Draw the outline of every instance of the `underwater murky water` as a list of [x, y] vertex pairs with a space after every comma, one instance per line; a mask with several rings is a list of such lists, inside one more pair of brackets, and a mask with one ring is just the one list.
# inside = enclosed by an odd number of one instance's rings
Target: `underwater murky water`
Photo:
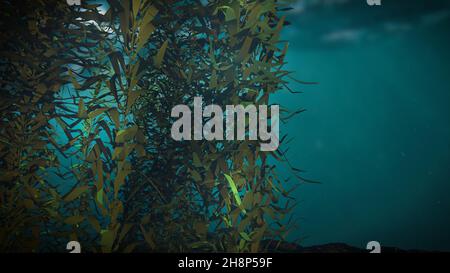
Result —
[[281, 127], [281, 134], [286, 133], [295, 138], [290, 144], [289, 158], [295, 166], [308, 171], [303, 176], [322, 182], [322, 184], [305, 184], [296, 191], [300, 202], [294, 215], [299, 221], [299, 228], [291, 234], [291, 238], [302, 238], [302, 244], [308, 245], [332, 242], [344, 242], [363, 248], [369, 240], [378, 240], [381, 244], [405, 248], [450, 250], [450, 198], [450, 102], [449, 4], [442, 1], [386, 1], [375, 11], [360, 1], [340, 1], [344, 4], [319, 4], [326, 1], [316, 1], [310, 6], [299, 5], [304, 11], [291, 13], [292, 26], [287, 27], [285, 39], [290, 41], [288, 60], [290, 69], [294, 71], [296, 78], [307, 81], [318, 81], [319, 85], [305, 86], [292, 84], [305, 93], [279, 95], [277, 101], [292, 108], [307, 108], [306, 112], [292, 119], [288, 124]]

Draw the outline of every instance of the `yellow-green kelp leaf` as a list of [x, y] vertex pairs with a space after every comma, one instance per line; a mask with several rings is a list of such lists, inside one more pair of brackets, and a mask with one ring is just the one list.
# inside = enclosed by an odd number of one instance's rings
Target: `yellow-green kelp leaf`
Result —
[[88, 116], [91, 120], [92, 119], [98, 116], [108, 110], [108, 108], [99, 108], [97, 109], [96, 109], [88, 114]]
[[138, 130], [138, 127], [135, 125], [133, 126], [123, 130], [118, 131], [115, 139], [116, 143], [123, 143], [132, 139], [136, 134]]
[[64, 201], [68, 202], [72, 201], [76, 199], [89, 189], [89, 186], [80, 186], [75, 188], [69, 193], [67, 195], [64, 199]]
[[81, 223], [84, 219], [84, 217], [80, 215], [75, 215], [77, 216], [72, 216], [65, 219], [64, 222], [67, 224], [71, 225], [75, 225]]
[[252, 240], [248, 234], [244, 232], [240, 232], [241, 237], [245, 240], [251, 242], [249, 241], [253, 241]]
[[120, 127], [120, 116], [118, 111], [117, 108], [113, 108], [109, 110], [109, 114], [111, 118], [112, 122], [113, 121], [116, 128], [117, 129], [121, 128]]
[[241, 209], [244, 214], [246, 213], [245, 209], [243, 208], [241, 199], [237, 188], [234, 181], [230, 175], [224, 174], [224, 175], [228, 182], [237, 204]]
[[221, 6], [217, 8], [216, 9], [213, 14], [216, 15], [220, 9], [220, 11], [222, 11], [225, 17], [225, 21], [230, 21], [236, 19], [236, 15], [234, 9], [232, 7], [228, 6]]
[[87, 114], [84, 102], [81, 98], [79, 101], [78, 110], [78, 117], [81, 118], [86, 118], [87, 116]]
[[102, 251], [105, 253], [110, 253], [112, 250], [112, 248], [116, 234], [115, 230], [111, 230], [105, 229], [103, 230], [101, 230], [101, 243]]
[[99, 204], [103, 205], [103, 191], [102, 189], [98, 191], [96, 195], [96, 199]]
[[168, 46], [168, 40], [166, 40], [160, 48], [157, 53], [155, 57], [155, 65], [157, 68], [161, 67], [162, 62], [167, 48]]

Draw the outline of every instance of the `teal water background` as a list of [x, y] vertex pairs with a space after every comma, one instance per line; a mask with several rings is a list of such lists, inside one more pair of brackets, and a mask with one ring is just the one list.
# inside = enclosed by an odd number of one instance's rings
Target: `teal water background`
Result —
[[386, 1], [375, 11], [360, 1], [340, 1], [344, 4], [327, 4], [323, 1], [315, 1], [314, 5], [297, 4], [290, 15], [291, 24], [283, 35], [290, 43], [287, 68], [294, 71], [295, 78], [307, 81], [318, 81], [318, 85], [290, 85], [305, 93], [293, 95], [286, 92], [276, 97], [276, 101], [293, 109], [304, 108], [308, 110], [281, 127], [281, 132], [295, 138], [289, 145], [288, 157], [294, 165], [307, 171], [303, 176], [320, 181], [322, 184], [304, 184], [294, 193], [300, 202], [294, 213], [299, 225], [291, 234], [290, 238], [301, 238], [301, 245], [309, 245], [338, 242], [364, 247], [368, 241], [376, 240], [385, 245], [411, 249], [450, 250], [450, 36], [448, 4], [442, 1]]

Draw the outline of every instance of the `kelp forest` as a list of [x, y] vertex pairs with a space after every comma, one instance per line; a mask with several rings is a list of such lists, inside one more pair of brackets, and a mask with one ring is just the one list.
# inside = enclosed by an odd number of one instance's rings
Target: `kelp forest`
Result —
[[[84, 252], [260, 252], [273, 251], [267, 247], [288, 240], [289, 231], [297, 225], [290, 213], [296, 202], [290, 193], [304, 180], [298, 169], [290, 164], [286, 156], [289, 138], [281, 131], [279, 148], [275, 151], [261, 151], [258, 142], [253, 140], [237, 141], [176, 141], [170, 135], [172, 123], [171, 108], [179, 104], [192, 105], [194, 96], [202, 96], [204, 104], [229, 105], [270, 105], [272, 95], [277, 92], [298, 93], [289, 87], [289, 82], [296, 81], [284, 67], [289, 42], [282, 40], [281, 31], [289, 24], [284, 13], [289, 10], [290, 1], [274, 0], [167, 0], [163, 1], [133, 0], [82, 1], [80, 5], [68, 5], [66, 1], [10, 1], [0, 3], [0, 109], [0, 252], [66, 252], [67, 241], [79, 241]], [[280, 105], [280, 119], [282, 124], [302, 110], [287, 109]], [[278, 166], [290, 169], [289, 177], [281, 177]]]

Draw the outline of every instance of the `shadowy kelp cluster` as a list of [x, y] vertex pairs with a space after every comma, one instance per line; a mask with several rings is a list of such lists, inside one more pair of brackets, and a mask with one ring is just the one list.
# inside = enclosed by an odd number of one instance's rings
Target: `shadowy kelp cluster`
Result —
[[[269, 239], [282, 240], [293, 225], [286, 217], [293, 205], [285, 181], [276, 174], [274, 160], [286, 161], [282, 151], [260, 153], [258, 141], [174, 141], [169, 134], [173, 120], [169, 117], [172, 107], [179, 104], [192, 105], [194, 96], [202, 96], [205, 104], [269, 104], [270, 95], [286, 86], [289, 72], [282, 69], [288, 44], [280, 40], [280, 31], [287, 23], [282, 14], [289, 3], [275, 0], [240, 1], [236, 0], [196, 1], [192, 0], [150, 1], [126, 1], [110, 0], [102, 6], [91, 4], [68, 6], [65, 1], [2, 1], [0, 5], [1, 25], [0, 86], [1, 90], [0, 151], [0, 248], [1, 252], [64, 251], [67, 241], [78, 240], [85, 252], [127, 252], [146, 251], [170, 252], [203, 251], [250, 252], [265, 251], [259, 242]], [[286, 118], [293, 114], [282, 108]]]

